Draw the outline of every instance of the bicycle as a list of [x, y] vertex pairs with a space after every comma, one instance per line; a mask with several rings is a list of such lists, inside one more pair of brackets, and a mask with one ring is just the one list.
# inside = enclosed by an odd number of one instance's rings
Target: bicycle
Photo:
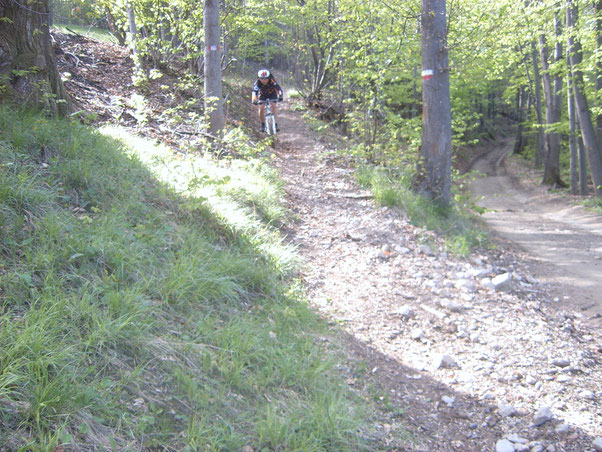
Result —
[[265, 104], [265, 131], [268, 136], [273, 135], [275, 136], [277, 132], [276, 123], [274, 115], [271, 109], [271, 103], [279, 102], [279, 99], [271, 99], [267, 99], [258, 101], [258, 105]]

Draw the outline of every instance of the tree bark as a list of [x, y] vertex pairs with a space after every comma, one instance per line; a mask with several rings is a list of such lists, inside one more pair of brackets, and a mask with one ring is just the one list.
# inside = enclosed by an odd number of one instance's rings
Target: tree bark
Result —
[[105, 9], [105, 14], [110, 33], [116, 38], [121, 46], [126, 46], [126, 38], [122, 32], [118, 28], [114, 17], [108, 5]]
[[[602, 0], [594, 0], [594, 5], [596, 8], [596, 39], [598, 46], [598, 56], [602, 50]], [[602, 90], [602, 61], [598, 57], [596, 64], [596, 91], [598, 91], [598, 99], [600, 99], [600, 93]], [[596, 123], [598, 143], [602, 143], [602, 113], [599, 113], [596, 119]]]
[[209, 126], [208, 131], [212, 136], [219, 137], [221, 136], [225, 121], [223, 110], [222, 79], [221, 76], [221, 57], [219, 13], [219, 0], [205, 0], [204, 7], [204, 28], [205, 38], [204, 67], [205, 113], [208, 118]]
[[[543, 74], [544, 95], [546, 106], [546, 124], [548, 128], [559, 123], [561, 119], [561, 108], [559, 100], [558, 83], [556, 77], [553, 78], [550, 72], [547, 42], [544, 35], [540, 35], [539, 40], [541, 61]], [[552, 130], [547, 130], [545, 134], [545, 141], [546, 145], [545, 150], [543, 184], [552, 186], [559, 185], [564, 185], [560, 177], [559, 159], [560, 151], [560, 137], [558, 133]], [[555, 16], [555, 25], [558, 25], [558, 20]], [[556, 46], [555, 59], [557, 58], [557, 48]]]
[[516, 96], [516, 113], [517, 125], [515, 143], [513, 154], [519, 154], [523, 152], [524, 146], [524, 135], [523, 137], [524, 123], [527, 109], [526, 105], [528, 101], [527, 102], [528, 94], [526, 88], [522, 86], [518, 88]]
[[580, 127], [577, 120], [578, 129], [576, 130], [577, 134], [578, 155], [579, 159], [579, 194], [584, 196], [588, 195], [588, 183], [589, 179], [588, 176], [587, 155], [584, 144], [582, 136]]
[[134, 57], [134, 62], [138, 70], [142, 70], [142, 63], [139, 52], [137, 47], [138, 31], [137, 27], [136, 20], [135, 12], [130, 2], [126, 2], [126, 6], [128, 17], [129, 36], [128, 37], [129, 44], [131, 47]]
[[537, 147], [535, 159], [535, 163], [538, 168], [542, 166], [545, 154], [545, 139], [543, 127], [543, 119], [541, 87], [542, 83], [540, 69], [537, 54], [536, 44], [534, 40], [531, 43], [531, 51], [534, 73], [534, 83], [535, 105], [534, 103], [537, 121]]
[[[571, 74], [569, 73], [567, 77], [567, 99], [568, 109], [569, 131], [570, 168], [570, 190], [571, 194], [579, 194], [579, 159], [577, 150], [576, 127], [576, 119], [574, 103], [574, 99]], [[570, 49], [567, 49], [567, 60], [570, 60]]]
[[52, 114], [67, 115], [71, 110], [71, 102], [65, 90], [58, 71], [54, 52], [51, 42], [48, 23], [49, 19], [48, 0], [39, 0], [28, 2], [27, 6], [11, 0], [0, 0], [0, 15], [3, 19], [0, 23], [0, 100], [10, 100], [18, 103], [42, 106]]
[[451, 202], [451, 160], [452, 148], [451, 109], [449, 75], [448, 50], [446, 44], [446, 0], [422, 0], [422, 37], [423, 121], [422, 142], [415, 183], [418, 192], [444, 206], [449, 206]]
[[[582, 132], [582, 136], [590, 167], [591, 174], [594, 185], [594, 189], [597, 196], [602, 196], [602, 160], [599, 149], [595, 130], [592, 121], [587, 98], [585, 94], [585, 86], [583, 74], [580, 66], [583, 56], [580, 41], [576, 39], [569, 32], [569, 44], [571, 47], [571, 56], [570, 60], [574, 83], [574, 92], [577, 110], [577, 114]], [[578, 12], [574, 0], [567, 0], [567, 28], [574, 28], [577, 21]]]

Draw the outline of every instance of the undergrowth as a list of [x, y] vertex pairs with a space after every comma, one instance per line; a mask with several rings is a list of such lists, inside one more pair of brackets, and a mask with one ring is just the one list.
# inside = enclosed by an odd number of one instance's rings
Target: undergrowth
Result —
[[290, 277], [297, 264], [294, 250], [284, 245], [275, 228], [287, 214], [278, 203], [282, 192], [272, 171], [256, 160], [219, 162], [193, 154], [181, 155], [126, 135], [118, 129], [97, 130], [1, 106], [0, 111], [0, 399], [0, 450], [239, 450], [248, 445], [254, 450], [371, 450], [371, 446], [362, 439], [368, 407], [348, 391], [335, 372], [336, 360], [320, 339], [327, 327], [307, 308], [301, 288]]
[[422, 227], [440, 234], [445, 238], [445, 245], [451, 253], [461, 256], [468, 256], [477, 248], [484, 246], [488, 243], [488, 237], [485, 230], [476, 220], [477, 214], [481, 213], [480, 209], [471, 201], [469, 192], [465, 189], [467, 175], [455, 184], [454, 203], [452, 207], [444, 208], [419, 195], [410, 189], [412, 175], [410, 171], [395, 171], [389, 168], [365, 165], [359, 167], [356, 173], [356, 178], [359, 184], [371, 190], [377, 203], [384, 206], [394, 206], [404, 211], [410, 222], [416, 226]]

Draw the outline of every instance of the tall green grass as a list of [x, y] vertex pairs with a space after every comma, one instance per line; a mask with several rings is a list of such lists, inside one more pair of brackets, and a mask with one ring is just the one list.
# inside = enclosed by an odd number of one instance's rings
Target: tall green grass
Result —
[[440, 233], [444, 236], [447, 249], [456, 255], [467, 256], [474, 250], [487, 244], [488, 238], [486, 231], [476, 219], [480, 209], [472, 203], [467, 194], [462, 193], [460, 184], [456, 185], [454, 194], [455, 204], [447, 208], [443, 208], [411, 191], [411, 173], [398, 172], [380, 167], [364, 165], [358, 168], [356, 172], [356, 179], [360, 185], [371, 190], [377, 203], [384, 206], [395, 206], [404, 211], [412, 224]]
[[296, 264], [295, 250], [284, 245], [274, 226], [284, 220], [287, 212], [278, 205], [282, 192], [274, 173], [257, 161], [219, 163], [195, 154], [176, 156], [167, 149], [130, 137], [115, 129], [100, 131], [1, 106], [0, 119], [0, 450], [52, 451], [60, 447], [77, 450], [240, 450], [247, 444], [255, 450], [371, 450], [357, 432], [369, 409], [347, 390], [335, 373], [336, 363], [317, 338], [327, 333], [325, 325], [305, 306], [302, 291], [288, 279]]

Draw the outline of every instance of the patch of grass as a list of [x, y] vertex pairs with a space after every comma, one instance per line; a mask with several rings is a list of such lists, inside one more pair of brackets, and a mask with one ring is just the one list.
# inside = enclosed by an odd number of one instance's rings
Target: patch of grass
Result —
[[[486, 244], [488, 240], [485, 229], [480, 227], [476, 220], [479, 209], [464, 195], [460, 191], [456, 193], [454, 206], [445, 209], [438, 206], [418, 195], [408, 188], [411, 182], [409, 174], [366, 165], [358, 168], [356, 172], [356, 179], [360, 185], [371, 190], [375, 197], [375, 201], [384, 206], [395, 206], [405, 212], [412, 224], [444, 235], [446, 246], [451, 253], [463, 256], [469, 255], [471, 251]], [[462, 184], [457, 184], [457, 189], [461, 189]]]
[[348, 391], [336, 371], [337, 364], [319, 340], [328, 328], [306, 305], [302, 292], [289, 277], [297, 264], [296, 250], [283, 244], [276, 227], [288, 214], [279, 204], [283, 191], [274, 172], [258, 160], [220, 162], [194, 154], [183, 156], [115, 129], [96, 131], [75, 123], [52, 121], [37, 114], [0, 106], [0, 377], [0, 450], [53, 450], [64, 448], [135, 450], [166, 448], [177, 450], [239, 450], [247, 444], [257, 450], [373, 450], [358, 432], [367, 430], [368, 406]]
[[52, 28], [64, 33], [69, 34], [73, 32], [77, 33], [100, 42], [117, 43], [117, 39], [108, 31], [97, 27], [76, 25], [55, 24]]
[[602, 214], [602, 198], [598, 197], [593, 197], [583, 202], [584, 206], [590, 209], [594, 212], [598, 214]]

